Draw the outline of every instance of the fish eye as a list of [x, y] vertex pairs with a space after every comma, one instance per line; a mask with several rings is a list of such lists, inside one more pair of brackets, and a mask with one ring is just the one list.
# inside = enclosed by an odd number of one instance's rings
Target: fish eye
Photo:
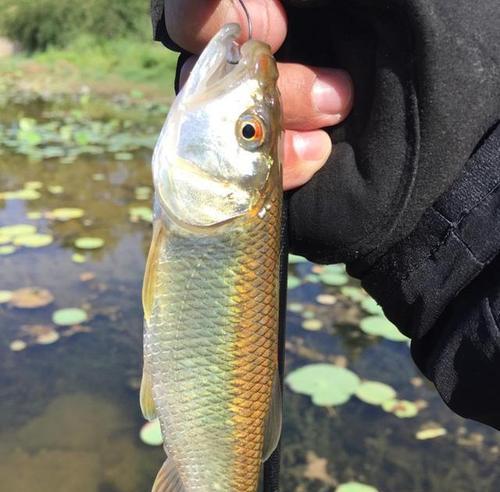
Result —
[[261, 119], [257, 115], [251, 114], [245, 114], [239, 118], [236, 129], [238, 139], [241, 145], [248, 150], [255, 150], [263, 144], [265, 140], [265, 134], [264, 125]]

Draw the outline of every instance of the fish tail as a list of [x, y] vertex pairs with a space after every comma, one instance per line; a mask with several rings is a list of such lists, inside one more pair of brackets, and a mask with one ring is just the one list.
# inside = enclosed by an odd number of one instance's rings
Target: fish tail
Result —
[[172, 459], [166, 459], [159, 472], [158, 473], [152, 488], [152, 492], [186, 492], [186, 490], [179, 475], [178, 471]]

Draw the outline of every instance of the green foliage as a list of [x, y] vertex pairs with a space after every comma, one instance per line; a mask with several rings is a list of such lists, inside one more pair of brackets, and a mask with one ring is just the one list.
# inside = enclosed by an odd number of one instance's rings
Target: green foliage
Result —
[[151, 36], [149, 27], [148, 10], [148, 3], [141, 0], [122, 0], [118, 2], [109, 2], [105, 0], [88, 0], [84, 2], [76, 2], [70, 0], [0, 0], [0, 8], [3, 14], [0, 20], [0, 31], [11, 39], [16, 40], [28, 51], [44, 50], [50, 46], [64, 47], [74, 39], [83, 33], [88, 34], [98, 40], [106, 40], [127, 37], [146, 39]]

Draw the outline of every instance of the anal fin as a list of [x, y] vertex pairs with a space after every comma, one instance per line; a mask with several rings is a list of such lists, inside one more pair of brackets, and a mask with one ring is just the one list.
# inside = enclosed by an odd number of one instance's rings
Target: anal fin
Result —
[[272, 398], [264, 429], [265, 430], [264, 434], [263, 455], [262, 462], [266, 461], [271, 455], [276, 448], [280, 440], [282, 424], [282, 394], [278, 370], [276, 369], [275, 374], [273, 379]]
[[158, 473], [155, 481], [152, 488], [152, 492], [186, 492], [186, 490], [179, 475], [178, 471], [175, 465], [171, 459], [167, 459]]

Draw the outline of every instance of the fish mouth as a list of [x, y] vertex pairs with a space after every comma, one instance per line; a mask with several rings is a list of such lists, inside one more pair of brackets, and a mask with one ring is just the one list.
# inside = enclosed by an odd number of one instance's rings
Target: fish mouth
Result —
[[262, 87], [271, 86], [275, 83], [278, 76], [276, 65], [269, 45], [261, 41], [250, 39], [240, 46], [236, 41], [241, 31], [240, 24], [231, 23], [223, 26], [206, 47], [193, 68], [188, 80], [181, 92], [185, 99], [196, 99], [205, 95], [208, 90], [212, 94], [220, 90], [225, 90], [239, 83], [245, 78], [252, 78], [258, 81]]

